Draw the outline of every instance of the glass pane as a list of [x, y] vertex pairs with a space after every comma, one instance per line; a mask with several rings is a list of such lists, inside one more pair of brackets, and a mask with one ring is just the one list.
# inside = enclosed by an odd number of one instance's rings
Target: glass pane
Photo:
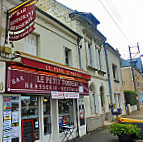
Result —
[[[64, 100], [59, 100], [59, 105], [58, 103], [59, 111], [59, 127], [63, 126], [64, 125], [74, 125], [74, 117], [73, 104], [73, 100], [72, 99], [68, 100], [66, 100], [62, 99]], [[61, 133], [61, 130], [60, 131]]]
[[39, 138], [39, 118], [38, 105], [39, 107], [38, 101], [38, 97], [36, 96], [22, 96], [21, 99], [21, 118], [22, 120], [27, 119], [32, 119], [34, 123], [35, 141], [36, 140], [40, 139]]
[[44, 113], [43, 111], [44, 115], [44, 135], [46, 135], [50, 133], [51, 133], [51, 123], [50, 110], [50, 97], [44, 97], [43, 100], [43, 109]]

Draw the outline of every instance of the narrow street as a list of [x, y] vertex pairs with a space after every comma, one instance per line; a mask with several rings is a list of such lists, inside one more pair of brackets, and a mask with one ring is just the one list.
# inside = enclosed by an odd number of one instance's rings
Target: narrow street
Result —
[[[110, 134], [108, 128], [110, 126], [103, 126], [102, 128], [98, 128], [98, 129], [92, 132], [91, 132], [84, 136], [80, 138], [76, 138], [76, 142], [119, 142], [118, 137]], [[138, 110], [131, 113], [131, 114], [125, 116], [121, 116], [125, 118], [138, 119], [143, 120], [143, 108], [140, 108], [142, 109], [138, 111]], [[131, 142], [142, 142], [143, 140], [134, 140]], [[69, 141], [72, 142], [74, 142], [74, 140]]]

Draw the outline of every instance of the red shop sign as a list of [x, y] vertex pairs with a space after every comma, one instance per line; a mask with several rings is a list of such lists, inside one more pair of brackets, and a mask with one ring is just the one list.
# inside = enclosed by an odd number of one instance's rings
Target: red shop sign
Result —
[[45, 63], [40, 62], [26, 58], [22, 57], [21, 60], [22, 64], [30, 67], [42, 69], [52, 72], [59, 73], [65, 75], [77, 77], [82, 78], [88, 80], [92, 79], [91, 78], [91, 76], [85, 73], [83, 73], [67, 69], [60, 67], [59, 67]]
[[21, 39], [25, 37], [35, 30], [34, 24], [32, 25], [24, 31], [20, 33], [16, 34], [9, 34], [9, 40], [14, 41], [20, 40]]
[[34, 21], [35, 17], [35, 7], [34, 5], [31, 5], [23, 7], [20, 9], [13, 15], [12, 16], [10, 19], [9, 27], [9, 31], [14, 31], [12, 32], [18, 31], [23, 29], [27, 26]]
[[[7, 71], [7, 92], [11, 92], [28, 93], [51, 93], [51, 91], [70, 92], [78, 92], [81, 94], [89, 95], [87, 94], [89, 93], [88, 82], [84, 82], [76, 80], [66, 79], [61, 78], [58, 76], [53, 76], [47, 72], [41, 72], [35, 69], [28, 68], [24, 67], [19, 68], [18, 66], [8, 66]], [[83, 88], [81, 92], [81, 87]]]

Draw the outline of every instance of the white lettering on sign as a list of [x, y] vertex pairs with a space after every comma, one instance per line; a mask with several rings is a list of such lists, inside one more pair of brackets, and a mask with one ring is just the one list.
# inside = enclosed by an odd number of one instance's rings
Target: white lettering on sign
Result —
[[12, 84], [15, 84], [19, 82], [24, 81], [24, 77], [22, 76], [21, 76], [11, 79]]

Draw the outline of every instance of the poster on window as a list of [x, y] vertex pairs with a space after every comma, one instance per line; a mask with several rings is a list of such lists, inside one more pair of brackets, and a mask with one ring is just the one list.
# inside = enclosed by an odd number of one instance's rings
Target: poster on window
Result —
[[85, 125], [85, 111], [83, 98], [80, 98], [79, 101], [79, 116], [80, 122], [80, 126]]
[[19, 97], [13, 97], [11, 97], [7, 96], [3, 97], [3, 142], [19, 142]]

